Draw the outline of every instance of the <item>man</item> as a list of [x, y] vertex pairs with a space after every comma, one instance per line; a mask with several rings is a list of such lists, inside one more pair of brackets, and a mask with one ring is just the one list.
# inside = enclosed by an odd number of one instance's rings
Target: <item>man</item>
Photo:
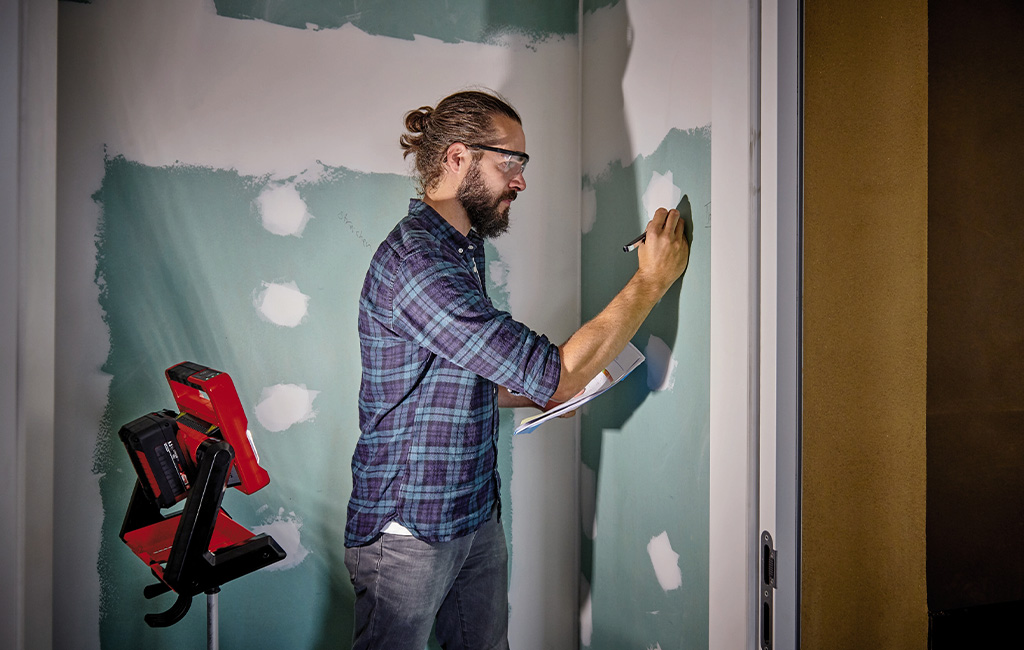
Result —
[[354, 648], [423, 649], [436, 620], [436, 633], [443, 647], [470, 650], [507, 648], [507, 553], [499, 513], [499, 479], [496, 471], [497, 407], [546, 406], [572, 398], [623, 349], [656, 303], [687, 267], [688, 249], [678, 211], [659, 209], [646, 228], [646, 242], [639, 247], [639, 270], [607, 307], [559, 347], [492, 306], [485, 292], [483, 238], [498, 236], [508, 228], [510, 205], [525, 188], [526, 144], [520, 117], [506, 101], [488, 92], [466, 91], [408, 113], [401, 147], [415, 158], [422, 200], [411, 200], [409, 212], [377, 250], [366, 277], [360, 301], [359, 327], [363, 373], [359, 401], [361, 435], [352, 460], [353, 490], [348, 509], [345, 561], [355, 588]]

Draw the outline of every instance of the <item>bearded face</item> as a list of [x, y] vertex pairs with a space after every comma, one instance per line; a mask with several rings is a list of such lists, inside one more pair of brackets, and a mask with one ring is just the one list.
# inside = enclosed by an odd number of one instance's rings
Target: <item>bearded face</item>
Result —
[[472, 228], [484, 238], [494, 238], [506, 232], [509, 227], [509, 216], [510, 206], [501, 206], [502, 201], [515, 199], [518, 193], [511, 189], [495, 194], [489, 190], [481, 174], [479, 160], [474, 160], [467, 175], [458, 189], [457, 198], [466, 211]]

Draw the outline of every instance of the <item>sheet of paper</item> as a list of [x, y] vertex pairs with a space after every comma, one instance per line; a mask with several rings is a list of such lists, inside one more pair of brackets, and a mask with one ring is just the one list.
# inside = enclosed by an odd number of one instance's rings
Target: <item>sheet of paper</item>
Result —
[[545, 422], [562, 414], [575, 410], [596, 397], [605, 392], [618, 383], [645, 360], [644, 356], [632, 343], [627, 343], [626, 347], [604, 370], [591, 380], [583, 390], [573, 398], [545, 412], [524, 419], [515, 430], [513, 434], [529, 433]]

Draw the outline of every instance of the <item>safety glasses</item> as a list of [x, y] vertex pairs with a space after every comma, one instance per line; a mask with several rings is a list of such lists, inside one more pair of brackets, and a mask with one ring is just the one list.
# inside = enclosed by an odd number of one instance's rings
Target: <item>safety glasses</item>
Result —
[[511, 177], [524, 172], [526, 166], [529, 161], [529, 155], [525, 152], [509, 150], [485, 145], [473, 144], [465, 144], [468, 148], [488, 151], [497, 153], [502, 155], [503, 159], [500, 167], [505, 174]]

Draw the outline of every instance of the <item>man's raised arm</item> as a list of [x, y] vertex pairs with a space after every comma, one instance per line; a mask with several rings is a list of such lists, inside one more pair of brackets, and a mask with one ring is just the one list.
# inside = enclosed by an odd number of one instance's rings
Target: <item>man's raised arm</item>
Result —
[[560, 347], [561, 371], [558, 387], [553, 398], [555, 402], [563, 402], [576, 395], [622, 351], [657, 303], [685, 270], [688, 262], [689, 246], [684, 235], [684, 222], [677, 211], [659, 208], [646, 227], [646, 240], [638, 248], [639, 268], [627, 284], [600, 313], [581, 327]]

